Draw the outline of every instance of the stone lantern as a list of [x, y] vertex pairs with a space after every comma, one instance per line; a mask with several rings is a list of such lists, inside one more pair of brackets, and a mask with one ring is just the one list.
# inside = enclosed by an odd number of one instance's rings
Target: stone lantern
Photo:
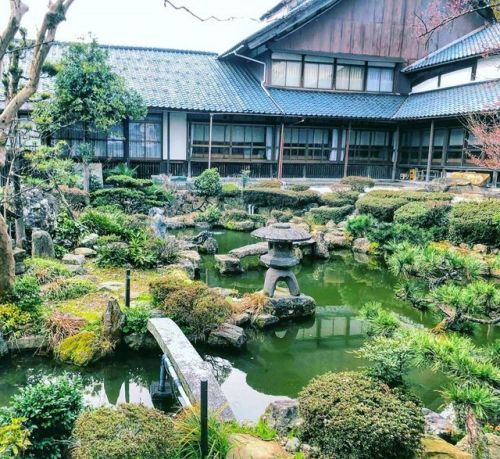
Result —
[[292, 297], [300, 297], [300, 289], [295, 275], [291, 269], [300, 262], [293, 254], [293, 243], [308, 241], [312, 237], [307, 231], [301, 228], [293, 226], [287, 223], [278, 223], [266, 227], [260, 228], [252, 232], [252, 236], [266, 240], [269, 246], [269, 252], [260, 258], [263, 264], [268, 267], [265, 279], [264, 290], [271, 298], [274, 297], [276, 286], [279, 281], [285, 281]]

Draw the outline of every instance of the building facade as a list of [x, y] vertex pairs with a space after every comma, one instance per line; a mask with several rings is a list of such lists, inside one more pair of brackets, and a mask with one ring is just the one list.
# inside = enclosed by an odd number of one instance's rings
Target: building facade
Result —
[[[500, 25], [487, 15], [467, 14], [437, 32], [429, 39], [416, 37], [417, 15], [426, 8], [427, 0], [284, 0], [262, 17], [270, 23], [220, 56], [204, 52], [148, 48], [108, 47], [111, 64], [118, 73], [124, 76], [129, 86], [142, 94], [149, 108], [148, 117], [141, 121], [126, 121], [109, 133], [95, 134], [93, 141], [96, 155], [106, 166], [125, 161], [137, 168], [141, 176], [160, 174], [196, 176], [209, 166], [218, 168], [223, 176], [236, 176], [244, 169], [249, 169], [253, 177], [314, 178], [340, 178], [346, 175], [363, 175], [378, 179], [398, 179], [410, 170], [427, 179], [455, 171], [479, 169], [470, 162], [471, 155], [481, 155], [481, 149], [463, 126], [467, 115], [499, 110], [500, 104]], [[72, 146], [83, 139], [81, 130], [76, 125], [58, 135]], [[63, 47], [54, 45], [50, 59], [55, 60]], [[496, 171], [488, 171], [496, 186]]]

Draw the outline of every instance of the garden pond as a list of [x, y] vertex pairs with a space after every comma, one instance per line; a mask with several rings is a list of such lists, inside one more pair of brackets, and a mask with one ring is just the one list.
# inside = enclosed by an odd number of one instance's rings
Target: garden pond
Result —
[[[243, 353], [223, 352], [199, 347], [199, 351], [211, 365], [237, 417], [241, 420], [256, 420], [271, 401], [284, 397], [296, 397], [298, 393], [314, 376], [330, 371], [356, 370], [366, 364], [353, 353], [363, 342], [366, 326], [355, 315], [366, 302], [377, 301], [398, 314], [402, 320], [422, 326], [432, 326], [437, 320], [398, 300], [393, 293], [398, 280], [377, 259], [354, 255], [349, 251], [336, 253], [327, 261], [305, 259], [295, 270], [302, 292], [315, 298], [318, 305], [316, 316], [310, 319], [287, 324], [261, 332], [249, 332], [248, 348]], [[75, 370], [45, 358], [25, 355], [11, 357], [0, 362], [0, 406], [7, 405], [9, 399], [19, 388], [40, 377], [56, 375], [66, 371], [78, 373], [83, 377], [86, 402], [96, 405], [130, 402], [153, 405], [149, 392], [150, 384], [158, 379], [160, 360], [159, 352], [139, 353], [121, 350], [111, 359], [100, 362], [88, 368]], [[200, 275], [209, 285], [236, 289], [243, 293], [262, 289], [265, 272], [262, 268], [250, 269], [238, 276], [221, 276], [216, 269], [213, 257], [204, 255]], [[429, 371], [414, 371], [411, 376], [412, 385], [426, 406], [437, 410], [442, 404], [437, 390], [444, 380]], [[256, 242], [249, 234], [224, 231], [214, 234], [219, 244], [219, 253], [226, 253], [232, 249]], [[479, 344], [485, 344], [500, 336], [499, 329], [477, 328], [474, 340]], [[159, 407], [169, 410], [175, 407], [167, 404]]]

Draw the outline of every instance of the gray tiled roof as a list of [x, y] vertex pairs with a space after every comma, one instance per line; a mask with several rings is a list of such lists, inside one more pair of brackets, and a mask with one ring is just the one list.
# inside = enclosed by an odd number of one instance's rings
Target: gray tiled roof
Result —
[[286, 114], [290, 115], [314, 117], [324, 117], [370, 119], [391, 119], [401, 106], [405, 100], [405, 96], [378, 94], [347, 93], [303, 90], [270, 89], [270, 93]]
[[[218, 59], [216, 54], [203, 52], [148, 48], [140, 48], [116, 46], [106, 46], [109, 53], [109, 60], [114, 70], [125, 79], [129, 87], [139, 92], [144, 98], [148, 107], [155, 108], [166, 108], [174, 110], [199, 111], [226, 113], [279, 114], [279, 110], [261, 87], [258, 80], [247, 67]], [[60, 58], [64, 49], [64, 45], [54, 45], [48, 60], [56, 61]]]
[[445, 63], [465, 59], [487, 53], [496, 53], [500, 52], [500, 23], [488, 25], [457, 40], [436, 51], [408, 66], [402, 71], [406, 72], [410, 72]]
[[500, 80], [478, 83], [473, 83], [466, 85], [421, 93], [411, 94], [402, 105], [395, 115], [393, 119], [411, 119], [456, 116], [478, 112], [485, 112], [500, 107]]

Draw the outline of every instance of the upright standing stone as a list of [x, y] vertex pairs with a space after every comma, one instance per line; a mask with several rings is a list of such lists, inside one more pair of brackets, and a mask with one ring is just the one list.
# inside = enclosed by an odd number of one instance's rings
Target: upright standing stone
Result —
[[32, 257], [47, 258], [55, 258], [55, 254], [53, 242], [51, 237], [49, 233], [45, 231], [41, 230], [35, 230], [32, 234]]

